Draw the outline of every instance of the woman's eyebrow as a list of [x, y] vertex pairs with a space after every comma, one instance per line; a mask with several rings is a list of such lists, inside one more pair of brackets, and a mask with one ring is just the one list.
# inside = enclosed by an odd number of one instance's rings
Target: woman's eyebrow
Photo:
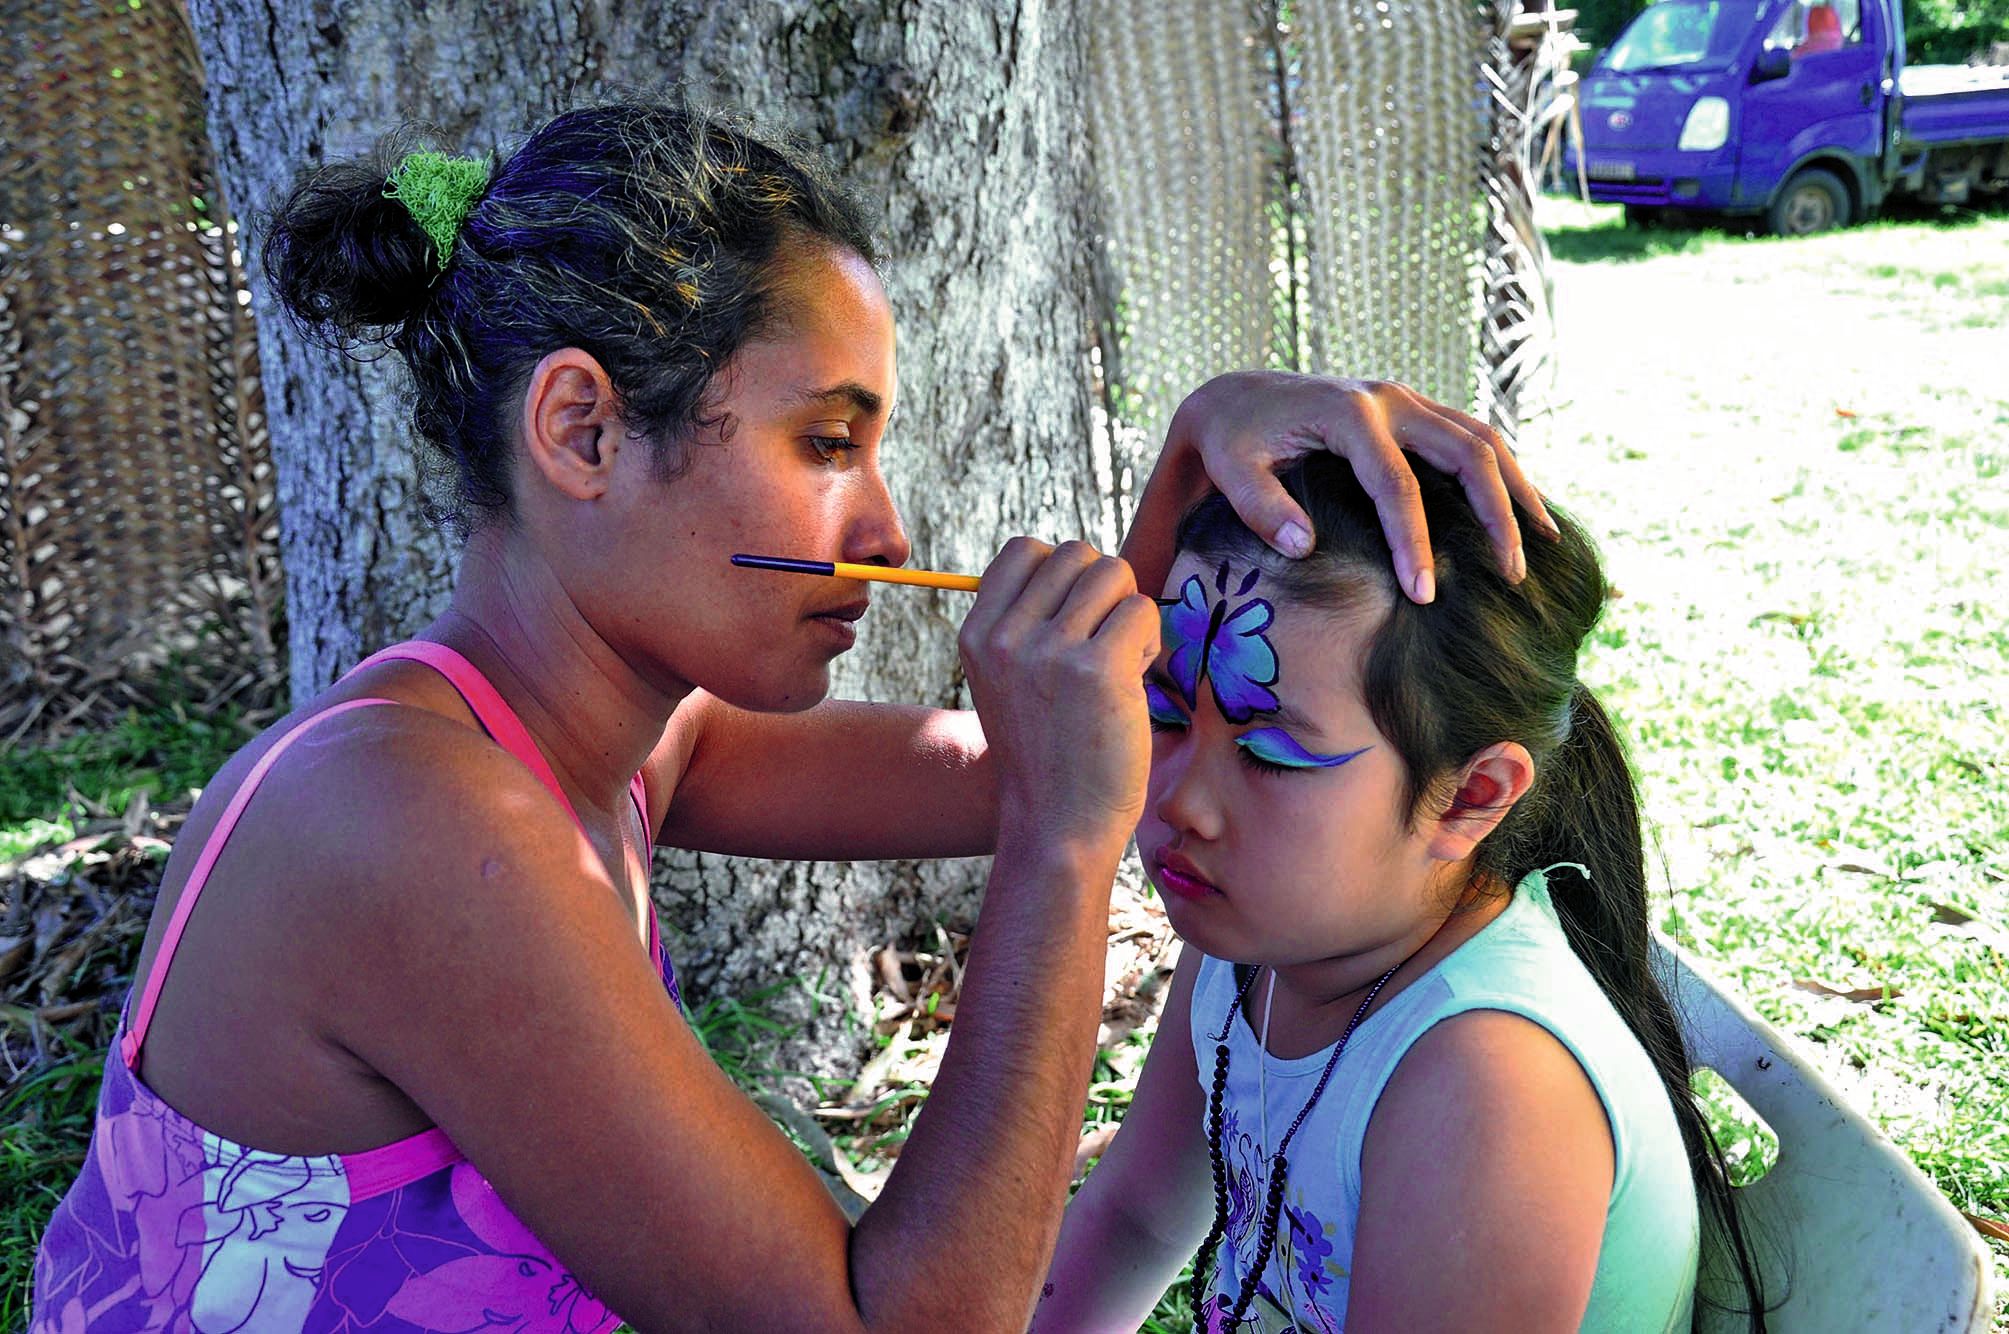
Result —
[[878, 415], [884, 407], [884, 397], [855, 381], [845, 381], [828, 387], [799, 390], [788, 399], [790, 405], [819, 405], [837, 402], [848, 403], [864, 414]]

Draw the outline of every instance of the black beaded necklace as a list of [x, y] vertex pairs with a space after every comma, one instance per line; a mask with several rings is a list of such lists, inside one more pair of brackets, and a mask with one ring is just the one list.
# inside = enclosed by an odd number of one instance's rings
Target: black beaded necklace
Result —
[[[1294, 1119], [1270, 1160], [1268, 1186], [1255, 1263], [1247, 1269], [1237, 1298], [1224, 1326], [1231, 1330], [1243, 1319], [1275, 1246], [1287, 1170], [1286, 1149], [1323, 1092], [1350, 1037], [1361, 1022], [1378, 993], [1400, 967], [1401, 963], [1382, 975], [1367, 992], [1338, 1041], [1309, 1099]], [[1238, 989], [1220, 1033], [1216, 1034], [1215, 1065], [1208, 1105], [1207, 1132], [1215, 1205], [1214, 1222], [1196, 1257], [1188, 1296], [1196, 1315], [1202, 1310], [1208, 1267], [1225, 1234], [1229, 1213], [1227, 1180], [1221, 1139], [1224, 1097], [1229, 1060], [1228, 1035], [1261, 969], [1256, 967]]]

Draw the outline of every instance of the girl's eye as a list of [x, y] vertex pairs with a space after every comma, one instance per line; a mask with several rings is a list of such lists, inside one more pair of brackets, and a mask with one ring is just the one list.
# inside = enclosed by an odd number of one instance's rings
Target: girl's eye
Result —
[[1367, 748], [1332, 755], [1316, 754], [1308, 751], [1288, 733], [1278, 728], [1262, 728], [1237, 736], [1235, 743], [1243, 761], [1253, 769], [1264, 772], [1279, 772], [1290, 770], [1334, 768], [1343, 765], [1364, 752]]
[[1280, 763], [1265, 757], [1252, 747], [1237, 744], [1236, 748], [1239, 759], [1245, 768], [1254, 772], [1266, 774], [1281, 774], [1291, 772], [1296, 766]]
[[1144, 686], [1150, 725], [1154, 732], [1183, 731], [1187, 725], [1187, 718], [1166, 692], [1156, 685], [1148, 682]]
[[859, 448], [858, 442], [849, 437], [821, 436], [809, 436], [809, 441], [821, 460], [825, 462], [833, 462], [844, 455]]

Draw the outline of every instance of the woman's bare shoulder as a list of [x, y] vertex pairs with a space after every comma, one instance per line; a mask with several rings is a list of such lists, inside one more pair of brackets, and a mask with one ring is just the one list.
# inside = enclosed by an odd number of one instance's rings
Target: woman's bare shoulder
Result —
[[599, 871], [594, 859], [577, 855], [582, 846], [575, 823], [549, 790], [522, 762], [475, 727], [424, 707], [396, 703], [353, 710], [319, 725], [272, 768], [255, 799], [266, 807], [248, 840], [289, 856], [308, 891], [339, 887], [344, 921], [379, 905], [399, 915], [420, 907], [425, 898], [464, 891], [469, 877], [478, 882], [486, 858], [560, 855], [572, 879]]
[[[239, 941], [228, 954], [249, 962], [260, 939], [298, 961], [287, 971], [301, 986], [319, 990], [315, 960], [349, 960], [341, 968], [373, 971], [392, 939], [421, 948], [469, 945], [512, 926], [492, 910], [513, 894], [549, 893], [619, 912], [602, 863], [588, 852], [571, 817], [531, 771], [463, 714], [457, 717], [428, 700], [394, 699], [319, 720], [278, 755], [238, 813], [223, 853], [216, 858], [182, 953], [201, 969], [203, 919], [228, 918]], [[341, 701], [324, 696], [261, 734], [220, 769], [177, 838], [141, 966], [143, 973], [202, 852], [258, 763], [298, 723]], [[534, 875], [508, 877], [512, 892], [495, 885], [500, 867], [534, 868]]]

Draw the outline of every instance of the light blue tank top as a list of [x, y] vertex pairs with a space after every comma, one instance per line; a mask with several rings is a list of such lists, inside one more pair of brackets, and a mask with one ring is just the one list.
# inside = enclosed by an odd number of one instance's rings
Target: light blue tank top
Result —
[[[1581, 1330], [1633, 1334], [1688, 1330], [1699, 1249], [1698, 1213], [1689, 1164], [1664, 1087], [1645, 1052], [1570, 947], [1551, 902], [1543, 871], [1524, 877], [1501, 915], [1362, 1021], [1291, 1147], [1283, 1211], [1274, 1252], [1240, 1330], [1343, 1330], [1361, 1189], [1361, 1147], [1371, 1113], [1404, 1054], [1434, 1024], [1462, 1012], [1484, 1008], [1519, 1014], [1545, 1027], [1577, 1058], [1603, 1103], [1614, 1141], [1614, 1179], [1592, 1292]], [[1331, 1047], [1291, 1061], [1265, 1055], [1246, 1021], [1231, 1024], [1229, 1077], [1224, 1100], [1223, 1149], [1229, 1180], [1230, 1218], [1214, 1280], [1214, 1298], [1224, 1316], [1254, 1258], [1266, 1189], [1258, 1060], [1264, 1061], [1271, 1151], [1303, 1106], [1331, 1054]], [[1197, 975], [1190, 1024], [1204, 1091], [1212, 1077], [1214, 1044], [1238, 985], [1231, 964], [1205, 956]], [[1226, 1327], [1202, 1316], [1202, 1329]]]

